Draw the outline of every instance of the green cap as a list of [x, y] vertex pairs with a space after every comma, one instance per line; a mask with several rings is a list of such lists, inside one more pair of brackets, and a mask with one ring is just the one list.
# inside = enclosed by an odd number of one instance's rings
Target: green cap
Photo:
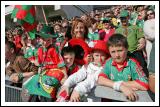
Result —
[[129, 16], [129, 14], [127, 10], [122, 10], [120, 13], [120, 17], [125, 17]]
[[43, 38], [57, 38], [58, 36], [58, 34], [55, 34], [52, 27], [51, 27], [44, 25], [41, 30], [36, 34], [40, 36]]
[[110, 19], [107, 17], [108, 18], [104, 18], [103, 23], [110, 23]]
[[103, 19], [104, 22], [104, 20], [108, 21], [111, 20], [107, 17]]

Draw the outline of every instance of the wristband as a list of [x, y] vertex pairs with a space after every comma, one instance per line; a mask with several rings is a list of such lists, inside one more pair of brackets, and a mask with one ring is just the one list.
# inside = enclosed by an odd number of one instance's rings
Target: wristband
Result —
[[19, 73], [18, 76], [19, 81], [22, 81], [24, 77], [23, 78], [23, 73]]
[[114, 90], [119, 91], [120, 91], [120, 87], [123, 82], [124, 81], [118, 81], [114, 83], [113, 88]]

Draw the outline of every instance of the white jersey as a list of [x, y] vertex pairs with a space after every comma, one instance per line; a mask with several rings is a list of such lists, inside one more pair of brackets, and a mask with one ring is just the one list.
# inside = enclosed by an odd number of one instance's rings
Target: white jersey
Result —
[[96, 85], [96, 82], [98, 78], [98, 76], [102, 69], [102, 65], [101, 67], [96, 66], [92, 63], [91, 63], [86, 67], [83, 65], [81, 69], [80, 69], [75, 73], [73, 75], [69, 76], [69, 78], [65, 81], [64, 86], [66, 86], [70, 88], [75, 85], [76, 85], [74, 89], [76, 91], [80, 93], [80, 95], [84, 95], [85, 93], [90, 92], [92, 88]]

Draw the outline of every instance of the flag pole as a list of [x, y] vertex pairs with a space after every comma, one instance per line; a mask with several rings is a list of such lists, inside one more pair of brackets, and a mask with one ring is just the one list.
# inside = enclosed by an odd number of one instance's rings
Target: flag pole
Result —
[[43, 6], [41, 6], [43, 14], [45, 21], [45, 22], [48, 27], [48, 23], [46, 17]]

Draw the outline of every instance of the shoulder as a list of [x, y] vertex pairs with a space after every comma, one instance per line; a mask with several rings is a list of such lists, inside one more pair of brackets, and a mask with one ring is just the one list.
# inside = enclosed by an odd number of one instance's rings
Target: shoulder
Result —
[[106, 32], [103, 30], [103, 29], [98, 32], [99, 33]]
[[140, 63], [134, 58], [129, 58], [130, 63], [135, 65], [136, 66], [140, 67]]
[[105, 67], [109, 65], [109, 67], [112, 62], [112, 58], [111, 57], [107, 59], [106, 58], [105, 64], [104, 62], [103, 67]]
[[106, 59], [105, 63], [111, 63], [112, 62], [112, 58], [110, 57], [107, 59]]

